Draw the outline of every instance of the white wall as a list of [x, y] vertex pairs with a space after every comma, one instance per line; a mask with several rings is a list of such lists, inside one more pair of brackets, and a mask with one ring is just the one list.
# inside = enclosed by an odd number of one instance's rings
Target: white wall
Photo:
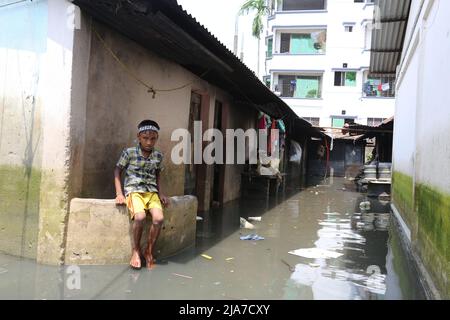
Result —
[[403, 217], [413, 216], [415, 223], [411, 228], [413, 246], [430, 273], [443, 298], [449, 299], [450, 294], [448, 253], [449, 247], [450, 181], [450, 145], [448, 137], [450, 130], [450, 114], [448, 88], [450, 77], [450, 21], [447, 16], [450, 11], [450, 1], [440, 0], [412, 1], [412, 7], [407, 30], [402, 60], [397, 70], [397, 96], [394, 135], [393, 168], [412, 179], [412, 213], [403, 212], [401, 200], [397, 200], [397, 193], [405, 193], [403, 183], [393, 180], [394, 197], [394, 205]]
[[42, 136], [43, 90], [42, 73], [47, 41], [47, 1], [43, 0], [31, 2], [26, 2], [7, 5], [3, 1], [0, 10], [0, 167], [0, 251], [10, 254], [35, 258], [37, 246], [37, 230], [38, 220], [42, 156]]
[[[450, 24], [444, 15], [450, 8], [450, 1], [429, 0], [423, 2], [421, 7], [419, 1], [413, 1], [407, 36], [405, 42], [405, 47], [410, 49], [403, 53], [402, 63], [399, 67], [398, 88], [398, 94], [396, 106], [396, 115], [395, 142], [395, 168], [416, 177], [420, 181], [430, 184], [446, 191], [450, 191], [450, 178], [441, 173], [450, 171], [450, 150], [447, 137], [450, 124], [450, 108], [448, 108], [448, 82], [450, 67], [449, 55], [450, 51]], [[435, 155], [431, 166], [429, 159], [430, 155]], [[417, 21], [416, 28], [412, 29], [411, 25]], [[406, 141], [415, 140], [414, 146]], [[411, 132], [416, 131], [413, 139]]]

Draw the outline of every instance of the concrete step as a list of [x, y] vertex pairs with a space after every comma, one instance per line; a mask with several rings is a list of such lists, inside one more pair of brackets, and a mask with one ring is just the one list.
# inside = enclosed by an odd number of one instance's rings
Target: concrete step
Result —
[[[115, 200], [85, 199], [75, 198], [71, 200], [67, 234], [65, 264], [86, 265], [128, 264], [131, 253], [131, 227], [129, 215], [126, 206], [116, 206]], [[187, 195], [170, 197], [170, 207], [164, 209], [164, 223], [159, 238], [156, 243], [156, 258], [166, 258], [194, 245], [196, 236], [197, 197]], [[152, 222], [149, 213], [146, 220], [142, 241], [143, 249], [146, 242], [148, 230]]]

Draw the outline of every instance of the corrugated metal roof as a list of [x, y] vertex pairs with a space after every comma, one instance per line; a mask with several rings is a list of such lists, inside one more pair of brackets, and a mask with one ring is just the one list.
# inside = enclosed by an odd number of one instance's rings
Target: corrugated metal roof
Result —
[[[380, 21], [374, 21], [375, 28], [372, 32], [371, 54], [370, 71], [372, 73], [382, 74], [395, 73], [396, 69], [401, 57], [406, 29], [411, 5], [411, 0], [375, 0], [374, 10], [376, 14], [379, 7], [379, 16], [375, 15]], [[379, 24], [382, 28], [376, 28]]]

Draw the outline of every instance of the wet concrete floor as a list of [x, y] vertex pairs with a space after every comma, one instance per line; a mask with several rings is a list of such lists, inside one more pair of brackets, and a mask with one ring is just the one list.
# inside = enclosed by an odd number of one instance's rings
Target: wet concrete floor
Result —
[[[161, 262], [152, 270], [132, 270], [127, 266], [107, 266], [55, 267], [38, 265], [32, 261], [0, 254], [0, 299], [342, 299], [425, 299], [416, 276], [411, 270], [393, 226], [389, 211], [389, 203], [367, 198], [354, 190], [353, 183], [342, 178], [328, 180], [311, 182], [309, 187], [286, 186], [285, 192], [267, 199], [256, 197], [238, 200], [203, 215], [203, 220], [197, 222], [197, 242], [196, 247]], [[319, 249], [342, 255], [334, 258], [320, 256], [307, 258], [287, 253], [301, 248], [312, 249], [308, 253], [317, 254]], [[240, 217], [247, 217], [260, 216], [262, 221], [249, 221], [256, 227], [252, 230], [240, 228]], [[264, 240], [239, 240], [250, 233], [262, 236]]]

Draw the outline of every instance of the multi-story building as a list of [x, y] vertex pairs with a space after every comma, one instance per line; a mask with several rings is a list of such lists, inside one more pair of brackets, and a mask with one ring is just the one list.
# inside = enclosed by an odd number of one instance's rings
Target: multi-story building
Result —
[[394, 115], [395, 95], [395, 74], [389, 73], [372, 74], [369, 72], [372, 31], [377, 25], [374, 21], [374, 0], [280, 0], [268, 18], [266, 40], [266, 60], [264, 81], [274, 91], [300, 116], [314, 124], [326, 127], [342, 127], [346, 122], [373, 125], [379, 124], [382, 120]]

